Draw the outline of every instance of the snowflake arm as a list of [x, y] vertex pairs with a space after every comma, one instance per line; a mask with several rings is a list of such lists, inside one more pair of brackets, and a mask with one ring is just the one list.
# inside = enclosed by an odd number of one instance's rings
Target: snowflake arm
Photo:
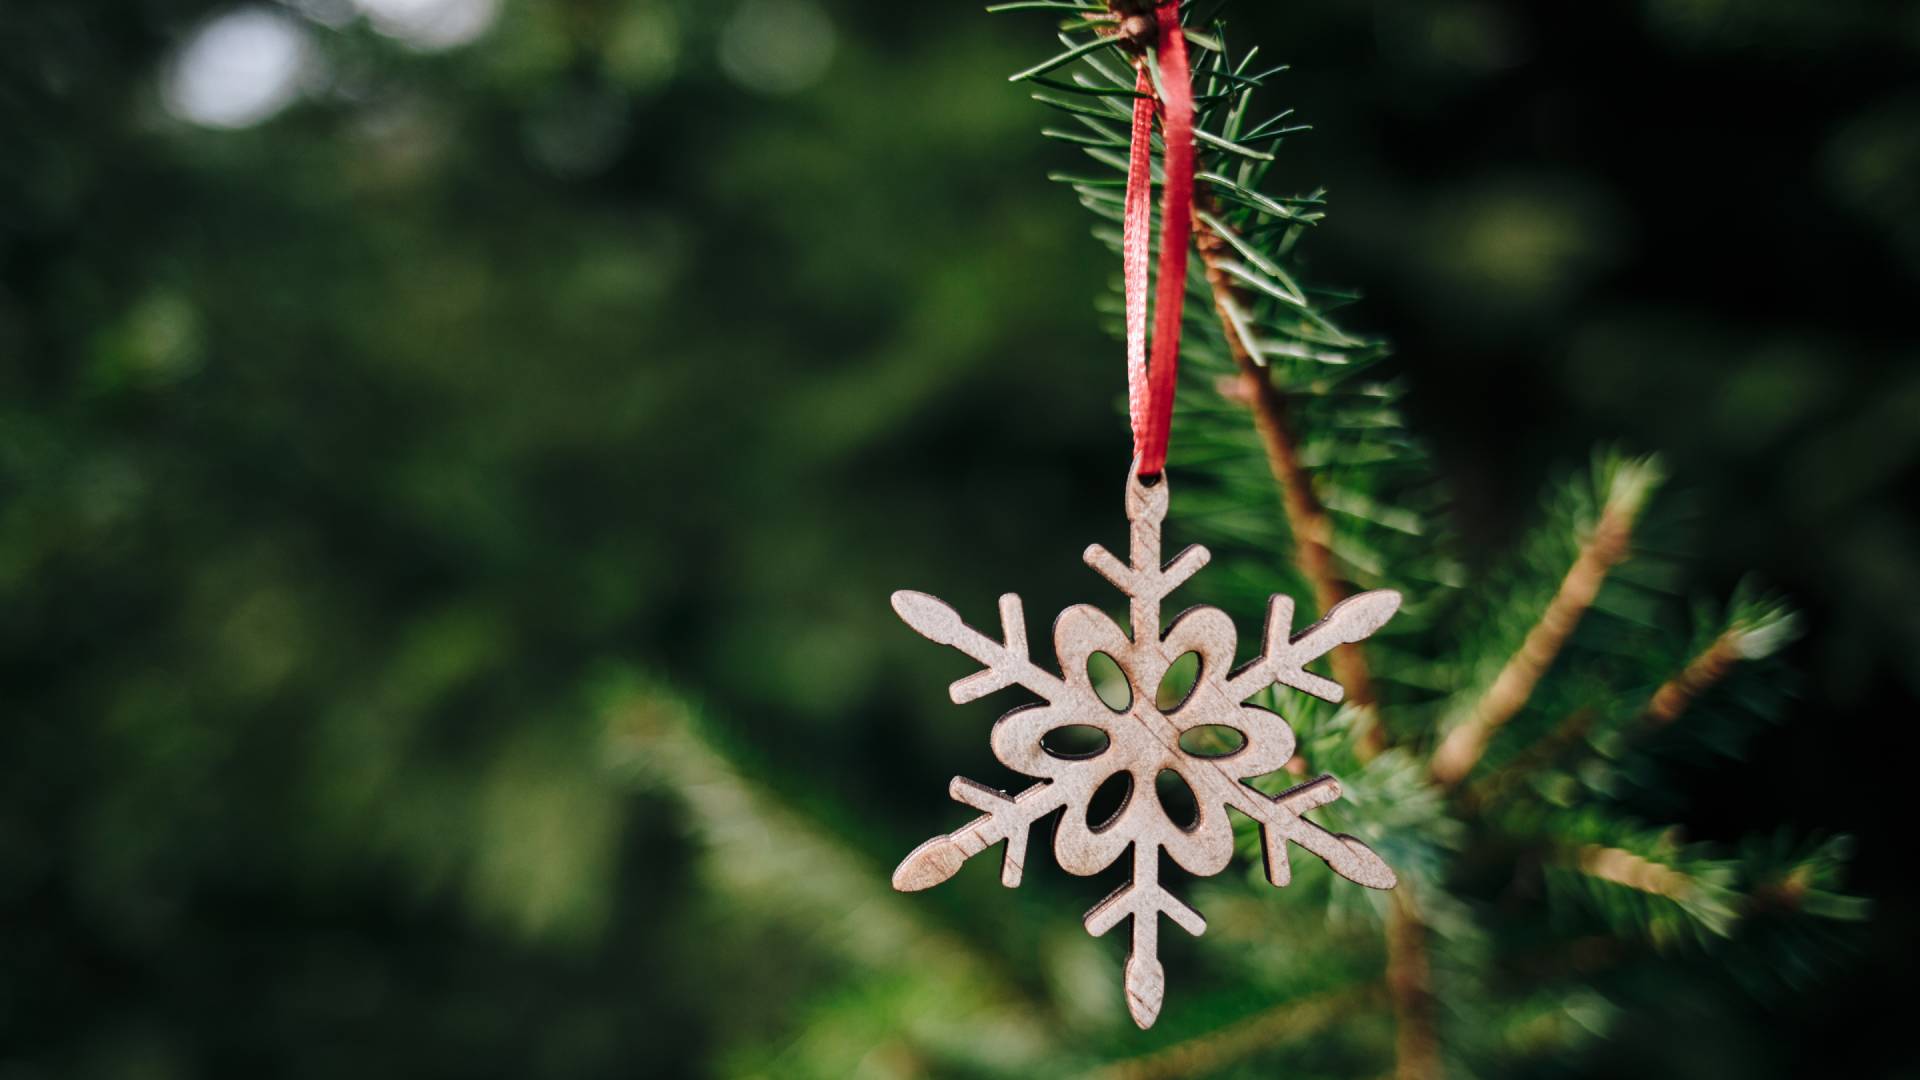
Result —
[[1132, 939], [1123, 977], [1130, 1013], [1141, 1028], [1150, 1027], [1159, 1013], [1164, 998], [1164, 968], [1157, 956], [1159, 915], [1164, 914], [1190, 934], [1198, 937], [1207, 927], [1201, 915], [1158, 883], [1159, 847], [1138, 841], [1133, 845], [1134, 867], [1132, 880], [1095, 906], [1085, 917], [1084, 925], [1091, 935], [1100, 938], [1123, 919], [1130, 919]]
[[1401, 605], [1401, 594], [1388, 590], [1374, 590], [1347, 598], [1334, 606], [1324, 617], [1294, 637], [1290, 634], [1295, 605], [1291, 597], [1277, 595], [1270, 597], [1264, 654], [1233, 674], [1228, 681], [1227, 692], [1234, 701], [1244, 701], [1274, 683], [1285, 685], [1338, 704], [1344, 697], [1344, 688], [1334, 681], [1305, 670], [1305, 666], [1341, 645], [1357, 643], [1371, 636], [1387, 622]]
[[1337, 800], [1343, 792], [1333, 776], [1324, 776], [1271, 797], [1238, 782], [1230, 805], [1246, 813], [1261, 825], [1267, 879], [1276, 887], [1285, 887], [1292, 880], [1286, 845], [1290, 840], [1321, 858], [1335, 872], [1357, 884], [1376, 889], [1391, 889], [1398, 883], [1395, 873], [1380, 857], [1358, 839], [1348, 835], [1331, 833], [1300, 816], [1303, 812]]
[[956, 801], [984, 812], [981, 816], [949, 834], [934, 837], [920, 845], [904, 859], [893, 874], [892, 885], [901, 892], [919, 891], [937, 885], [952, 876], [964, 862], [1002, 840], [1006, 841], [1001, 877], [1003, 885], [1016, 888], [1021, 881], [1029, 832], [1033, 823], [1064, 805], [1066, 795], [1058, 785], [1046, 782], [1036, 784], [1013, 796], [960, 776], [951, 781], [948, 794]]
[[1021, 685], [1051, 703], [1063, 699], [1068, 689], [1062, 680], [1030, 662], [1025, 620], [1019, 595], [1008, 593], [999, 598], [1004, 640], [998, 643], [962, 621], [955, 610], [933, 596], [908, 590], [894, 592], [891, 605], [905, 622], [928, 640], [955, 648], [986, 666], [982, 671], [952, 683], [950, 694], [955, 704], [963, 704], [1012, 685]]
[[[1031, 824], [1064, 805], [1065, 793], [1056, 785], [1043, 782], [1012, 796], [960, 776], [950, 783], [950, 797], [984, 814], [952, 833], [930, 839], [907, 856], [893, 874], [892, 884], [901, 891], [920, 891], [947, 880], [968, 859], [1004, 839], [1007, 843], [1002, 866], [1002, 883], [1011, 888], [1020, 883]], [[960, 705], [1013, 685], [1022, 686], [1051, 704], [1067, 698], [1067, 683], [1031, 662], [1021, 601], [1015, 593], [1001, 596], [1002, 642], [997, 642], [964, 622], [952, 608], [931, 595], [902, 589], [893, 595], [892, 605], [901, 618], [927, 639], [955, 648], [986, 666], [983, 670], [952, 683], [949, 696]]]
[[[1295, 636], [1290, 633], [1295, 605], [1290, 597], [1275, 595], [1270, 599], [1263, 654], [1228, 679], [1227, 697], [1242, 702], [1273, 684], [1285, 685], [1336, 703], [1344, 698], [1344, 689], [1336, 682], [1305, 670], [1305, 666], [1339, 646], [1367, 639], [1388, 621], [1401, 605], [1400, 594], [1379, 589], [1341, 600], [1323, 618]], [[1229, 803], [1261, 824], [1267, 879], [1278, 888], [1292, 881], [1286, 846], [1290, 840], [1323, 859], [1334, 871], [1358, 884], [1375, 889], [1393, 889], [1397, 879], [1390, 867], [1362, 842], [1348, 835], [1331, 833], [1299, 816], [1306, 811], [1339, 799], [1342, 790], [1336, 778], [1324, 776], [1272, 797], [1235, 780], [1226, 791]]]

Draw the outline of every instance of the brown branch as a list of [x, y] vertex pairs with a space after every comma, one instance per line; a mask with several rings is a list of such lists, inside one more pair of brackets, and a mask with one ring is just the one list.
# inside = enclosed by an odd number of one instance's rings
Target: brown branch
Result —
[[[1315, 602], [1323, 614], [1352, 593], [1350, 586], [1338, 573], [1331, 547], [1333, 524], [1299, 457], [1286, 399], [1241, 336], [1230, 311], [1242, 302], [1238, 291], [1221, 265], [1231, 245], [1208, 224], [1200, 211], [1213, 211], [1207, 201], [1196, 197], [1193, 227], [1195, 242], [1225, 341], [1239, 371], [1238, 385], [1230, 396], [1248, 405], [1272, 473], [1280, 489], [1282, 505], [1295, 543], [1294, 561], [1314, 592]], [[1437, 1080], [1442, 1075], [1425, 929], [1407, 898], [1410, 886], [1403, 880], [1395, 891], [1387, 928], [1388, 990], [1397, 1026], [1396, 1075], [1402, 1080]], [[1358, 645], [1337, 648], [1330, 656], [1335, 678], [1347, 689], [1347, 700], [1364, 711], [1355, 753], [1364, 762], [1387, 749], [1386, 733], [1378, 715], [1376, 694], [1369, 666]]]
[[1761, 915], [1776, 913], [1794, 913], [1800, 911], [1808, 894], [1812, 889], [1812, 872], [1803, 866], [1794, 869], [1776, 880], [1759, 884], [1744, 900], [1741, 909], [1742, 916]]
[[1387, 981], [1396, 1016], [1396, 1080], [1438, 1080], [1443, 1074], [1435, 1014], [1435, 1001], [1426, 938], [1428, 931], [1414, 909], [1404, 881], [1393, 893], [1387, 928]]
[[[1692, 703], [1726, 676], [1742, 658], [1737, 630], [1724, 631], [1705, 649], [1691, 659], [1682, 670], [1659, 687], [1637, 717], [1640, 730], [1660, 729], [1678, 720]], [[1474, 810], [1502, 798], [1530, 774], [1553, 764], [1586, 738], [1593, 729], [1597, 718], [1593, 708], [1583, 708], [1570, 715], [1556, 728], [1507, 763], [1465, 789], [1461, 796], [1467, 809]]]
[[1621, 848], [1590, 844], [1582, 847], [1572, 854], [1571, 860], [1581, 873], [1597, 879], [1645, 893], [1679, 901], [1687, 899], [1695, 891], [1695, 881], [1690, 875]]
[[[1221, 265], [1230, 248], [1197, 211], [1193, 223], [1195, 241], [1227, 346], [1241, 374], [1231, 397], [1249, 406], [1271, 470], [1280, 490], [1282, 504], [1295, 545], [1294, 562], [1312, 589], [1318, 610], [1323, 614], [1354, 591], [1339, 574], [1331, 547], [1333, 521], [1314, 491], [1310, 477], [1300, 460], [1285, 395], [1273, 383], [1266, 368], [1257, 363], [1229, 313], [1229, 306], [1240, 303], [1240, 294]], [[1348, 645], [1335, 650], [1330, 657], [1335, 679], [1347, 690], [1347, 701], [1372, 713], [1376, 697], [1369, 666], [1358, 646]], [[1385, 749], [1384, 732], [1375, 718], [1369, 717], [1358, 750], [1363, 761]], [[1196, 210], [1212, 210], [1196, 199]]]
[[1464, 721], [1447, 734], [1433, 754], [1430, 770], [1435, 781], [1449, 788], [1463, 779], [1480, 759], [1493, 732], [1520, 711], [1593, 602], [1610, 571], [1627, 557], [1634, 521], [1634, 510], [1619, 506], [1607, 506], [1593, 535], [1583, 546], [1547, 608]]
[[[1742, 658], [1736, 631], [1726, 631], [1658, 688], [1637, 717], [1640, 731], [1660, 729], [1678, 720], [1698, 697], [1720, 682]], [[1550, 733], [1493, 773], [1470, 786], [1461, 794], [1467, 809], [1473, 810], [1502, 798], [1531, 773], [1551, 765], [1588, 736], [1595, 726], [1596, 716], [1592, 708], [1582, 708], [1571, 715]]]
[[1741, 658], [1737, 632], [1729, 630], [1720, 634], [1708, 647], [1695, 657], [1677, 674], [1659, 687], [1641, 714], [1640, 722], [1648, 728], [1662, 728], [1676, 721], [1698, 697], [1726, 676]]

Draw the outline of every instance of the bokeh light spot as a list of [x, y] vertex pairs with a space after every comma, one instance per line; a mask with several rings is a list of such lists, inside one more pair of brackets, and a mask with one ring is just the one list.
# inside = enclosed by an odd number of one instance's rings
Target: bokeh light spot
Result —
[[726, 74], [743, 87], [767, 94], [792, 94], [813, 85], [827, 71], [835, 46], [835, 30], [827, 13], [809, 0], [744, 0], [723, 29], [719, 46], [719, 62]]
[[260, 7], [246, 7], [218, 16], [197, 30], [169, 63], [163, 77], [163, 100], [171, 114], [201, 126], [235, 129], [253, 126], [276, 114], [297, 97], [312, 60], [305, 32], [295, 21], [275, 11]]
[[680, 31], [672, 11], [662, 6], [643, 5], [626, 14], [615, 27], [604, 53], [609, 71], [624, 85], [639, 90], [651, 89], [669, 79], [674, 71], [680, 48]]
[[492, 26], [499, 14], [498, 0], [353, 0], [377, 31], [415, 48], [428, 51], [457, 47], [475, 41]]

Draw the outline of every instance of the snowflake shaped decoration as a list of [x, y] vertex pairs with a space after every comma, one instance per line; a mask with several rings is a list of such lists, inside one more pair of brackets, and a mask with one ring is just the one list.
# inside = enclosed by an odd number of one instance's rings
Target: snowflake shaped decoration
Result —
[[[1277, 887], [1291, 881], [1287, 843], [1298, 844], [1353, 882], [1379, 890], [1395, 886], [1394, 871], [1358, 839], [1325, 831], [1301, 815], [1340, 797], [1339, 781], [1327, 775], [1270, 797], [1244, 781], [1282, 768], [1295, 751], [1295, 734], [1282, 717], [1247, 701], [1276, 682], [1337, 703], [1343, 687], [1304, 668], [1337, 646], [1362, 640], [1377, 631], [1400, 606], [1400, 594], [1382, 589], [1350, 597], [1298, 635], [1290, 634], [1295, 605], [1287, 596], [1271, 596], [1262, 655], [1232, 672], [1237, 630], [1226, 613], [1206, 605], [1185, 610], [1162, 634], [1159, 609], [1166, 596], [1206, 564], [1211, 554], [1196, 544], [1162, 567], [1160, 531], [1169, 500], [1165, 477], [1151, 487], [1129, 475], [1127, 493], [1132, 560], [1125, 564], [1099, 544], [1086, 549], [1084, 560], [1130, 598], [1131, 637], [1103, 612], [1087, 604], [1067, 608], [1054, 623], [1055, 650], [1064, 675], [1057, 676], [1030, 661], [1021, 599], [1010, 593], [1000, 599], [1003, 642], [964, 624], [952, 608], [926, 593], [895, 592], [892, 607], [916, 632], [983, 663], [985, 669], [952, 684], [951, 699], [961, 704], [1017, 684], [1042, 700], [1007, 713], [993, 728], [990, 745], [999, 762], [1040, 782], [1013, 796], [958, 776], [950, 784], [951, 797], [983, 814], [951, 833], [933, 838], [910, 853], [892, 875], [896, 889], [915, 892], [948, 880], [968, 858], [1004, 841], [1002, 883], [1012, 888], [1021, 881], [1029, 830], [1041, 817], [1065, 809], [1055, 832], [1055, 859], [1069, 873], [1092, 876], [1111, 865], [1132, 846], [1132, 880], [1087, 912], [1084, 926], [1097, 937], [1130, 917], [1133, 944], [1124, 969], [1129, 1011], [1142, 1029], [1156, 1020], [1164, 994], [1164, 970], [1157, 957], [1159, 914], [1196, 936], [1207, 926], [1202, 916], [1159, 884], [1159, 854], [1163, 850], [1184, 870], [1203, 877], [1218, 874], [1234, 854], [1228, 807], [1250, 816], [1262, 829], [1267, 877]], [[1093, 686], [1087, 663], [1096, 651], [1110, 656], [1129, 679], [1132, 700], [1123, 711], [1108, 707]], [[1198, 819], [1184, 828], [1170, 819], [1153, 790], [1160, 771], [1175, 771], [1196, 796]], [[1170, 709], [1156, 706], [1155, 694], [1173, 661], [1196, 652], [1201, 664], [1192, 692]], [[1244, 737], [1238, 750], [1204, 757], [1181, 747], [1182, 733], [1213, 724], [1233, 728]], [[1093, 754], [1069, 755], [1046, 748], [1043, 736], [1070, 725], [1097, 728], [1108, 744]], [[1124, 771], [1130, 777], [1130, 795], [1108, 821], [1090, 824], [1088, 800], [1111, 778]]]

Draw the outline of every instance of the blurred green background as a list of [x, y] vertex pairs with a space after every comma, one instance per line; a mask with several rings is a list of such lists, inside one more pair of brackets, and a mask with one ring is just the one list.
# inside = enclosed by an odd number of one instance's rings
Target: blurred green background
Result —
[[[896, 623], [887, 593], [926, 587], [978, 619], [1009, 589], [1038, 614], [1086, 597], [1083, 545], [1113, 538], [1127, 451], [1120, 354], [1093, 314], [1114, 267], [1069, 193], [1042, 179], [1073, 156], [1037, 136], [1045, 116], [1004, 76], [1047, 53], [1046, 20], [983, 16], [976, 5], [836, 0], [11, 0], [0, 17], [0, 652], [7, 708], [0, 762], [0, 1077], [681, 1075], [780, 1068], [820, 1001], [888, 987], [844, 978], [848, 952], [885, 967], [892, 914], [821, 919], [815, 872], [866, 888], [918, 840], [957, 821], [944, 781], [988, 762], [984, 713], [954, 711], [940, 690], [958, 666]], [[1810, 613], [1795, 722], [1764, 734], [1746, 764], [1688, 773], [1686, 822], [1705, 839], [1783, 823], [1858, 835], [1855, 890], [1876, 899], [1874, 919], [1799, 1002], [1725, 1002], [1687, 1037], [1750, 1054], [1732, 1074], [1803, 1075], [1838, 1051], [1875, 1076], [1901, 1067], [1902, 979], [1915, 946], [1906, 805], [1920, 642], [1920, 369], [1913, 317], [1920, 258], [1920, 7], [1863, 0], [1653, 0], [1616, 4], [1241, 2], [1230, 14], [1240, 38], [1295, 66], [1278, 91], [1315, 130], [1283, 150], [1287, 182], [1331, 189], [1331, 217], [1306, 240], [1315, 275], [1367, 294], [1347, 322], [1394, 341], [1415, 417], [1455, 482], [1461, 529], [1490, 548], [1513, 538], [1550, 473], [1604, 440], [1664, 454], [1695, 513], [1705, 582], [1719, 590], [1753, 570]], [[947, 899], [918, 914], [948, 934], [1038, 940], [1093, 896], [1056, 873], [965, 916]], [[685, 697], [732, 766], [697, 751], [626, 761], [620, 731], [659, 723]], [[766, 836], [715, 840], [714, 825], [753, 791], [831, 855]], [[1567, 1072], [1605, 1076], [1672, 1018], [1632, 1017]], [[759, 843], [785, 864], [699, 869]], [[657, 776], [666, 765], [707, 777], [691, 797]], [[996, 973], [1029, 985], [1080, 960]]]

